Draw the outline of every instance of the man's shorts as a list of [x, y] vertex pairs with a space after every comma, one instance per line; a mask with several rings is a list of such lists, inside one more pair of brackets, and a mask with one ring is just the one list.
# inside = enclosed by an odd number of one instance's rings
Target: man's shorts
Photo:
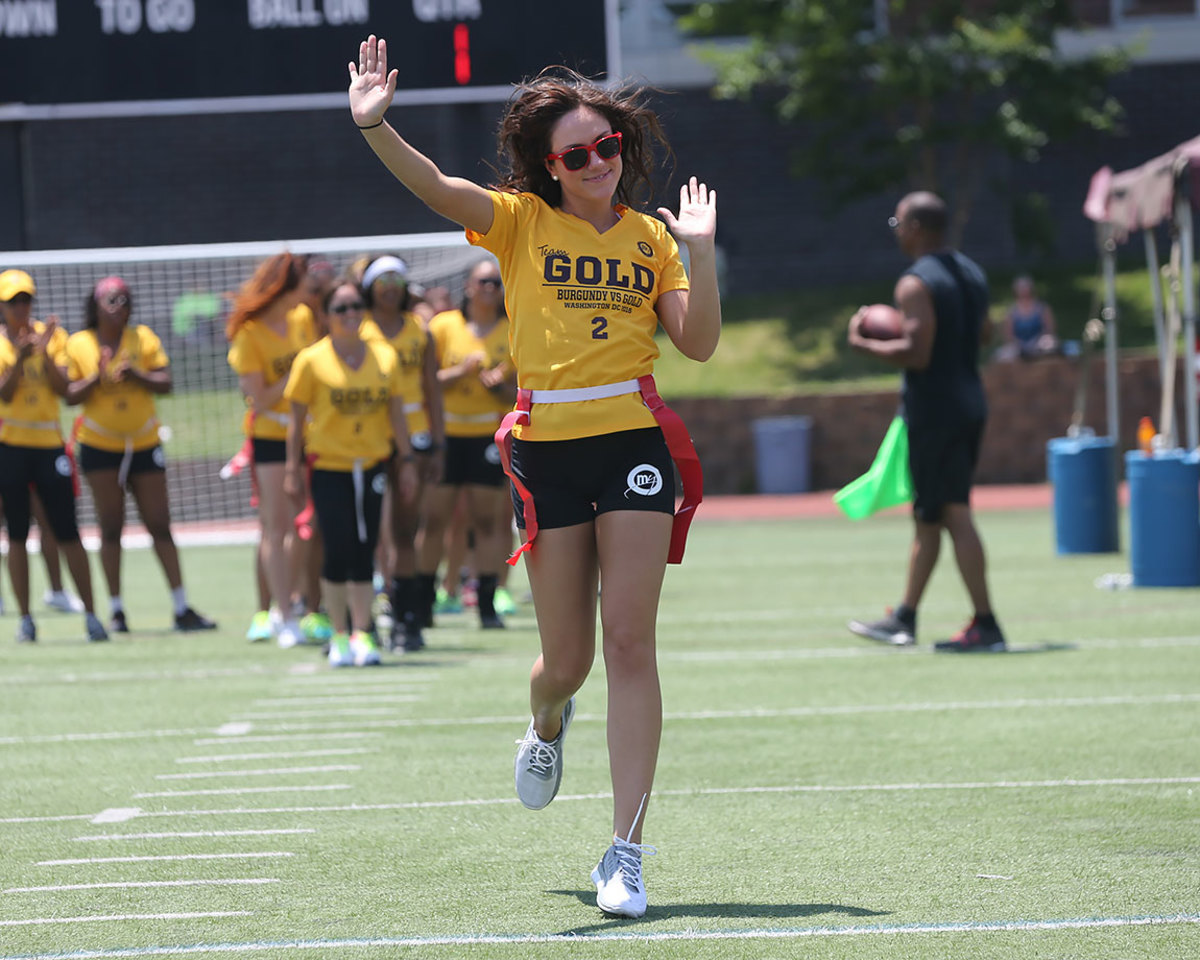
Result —
[[939, 523], [945, 504], [968, 504], [971, 485], [986, 421], [974, 420], [953, 424], [909, 426], [909, 463], [914, 489], [913, 514], [920, 522]]

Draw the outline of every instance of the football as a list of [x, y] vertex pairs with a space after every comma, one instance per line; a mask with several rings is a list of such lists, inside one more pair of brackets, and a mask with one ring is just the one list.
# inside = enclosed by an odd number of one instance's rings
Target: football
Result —
[[877, 303], [866, 307], [859, 329], [860, 334], [865, 338], [884, 340], [895, 339], [903, 335], [903, 315], [893, 307], [887, 304]]

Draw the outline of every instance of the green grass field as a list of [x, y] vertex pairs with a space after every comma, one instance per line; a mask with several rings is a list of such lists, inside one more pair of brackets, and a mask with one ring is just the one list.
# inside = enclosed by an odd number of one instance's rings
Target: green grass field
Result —
[[561, 796], [539, 814], [519, 807], [512, 789], [512, 752], [527, 723], [527, 673], [538, 643], [528, 607], [501, 634], [479, 632], [469, 617], [444, 617], [425, 652], [371, 669], [329, 670], [312, 647], [286, 651], [241, 640], [252, 602], [250, 548], [190, 548], [183, 559], [194, 604], [224, 625], [214, 636], [155, 632], [169, 621], [166, 591], [147, 551], [126, 554], [131, 638], [88, 647], [77, 616], [40, 614], [37, 646], [15, 646], [11, 614], [0, 624], [0, 959], [64, 957], [579, 958], [1054, 958], [1182, 960], [1200, 955], [1200, 598], [1197, 590], [1096, 590], [1095, 577], [1129, 569], [1127, 556], [1055, 558], [1050, 518], [1043, 511], [981, 515], [999, 613], [1014, 651], [1003, 655], [932, 655], [929, 644], [959, 627], [966, 609], [947, 546], [921, 617], [918, 650], [881, 649], [846, 633], [847, 618], [875, 613], [897, 597], [909, 531], [905, 517], [706, 523], [702, 506], [683, 566], [669, 570], [659, 624], [666, 721], [659, 773], [644, 839], [659, 849], [645, 864], [651, 907], [644, 921], [609, 920], [595, 908], [589, 873], [608, 842], [610, 807], [604, 730], [605, 682], [599, 665], [580, 694]]

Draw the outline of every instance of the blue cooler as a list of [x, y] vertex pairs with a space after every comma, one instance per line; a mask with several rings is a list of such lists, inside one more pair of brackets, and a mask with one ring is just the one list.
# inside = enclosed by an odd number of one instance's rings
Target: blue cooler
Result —
[[1179, 450], [1169, 450], [1148, 455], [1139, 451], [1130, 451], [1125, 456], [1130, 498], [1131, 566], [1134, 587], [1183, 587], [1200, 585], [1200, 455]]
[[1051, 439], [1047, 445], [1047, 474], [1053, 487], [1053, 504], [1056, 550], [1058, 554], [1119, 552], [1119, 542], [1114, 445], [1109, 437], [1083, 436]]

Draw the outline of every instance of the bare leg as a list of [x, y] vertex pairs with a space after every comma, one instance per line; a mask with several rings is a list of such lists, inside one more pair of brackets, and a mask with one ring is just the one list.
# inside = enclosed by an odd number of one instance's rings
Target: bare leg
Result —
[[656, 663], [655, 624], [668, 550], [672, 519], [668, 514], [618, 511], [601, 515], [595, 522], [601, 575], [601, 616], [608, 695], [608, 747], [614, 798], [613, 835], [640, 844], [645, 812], [635, 825], [634, 818], [652, 790], [662, 729], [662, 701]]
[[68, 569], [75, 584], [78, 595], [86, 613], [94, 613], [94, 608], [90, 568], [87, 554], [80, 540], [77, 538], [70, 542], [60, 541], [60, 549], [66, 560]]
[[100, 529], [100, 557], [109, 597], [121, 597], [121, 540], [125, 516], [125, 494], [118, 481], [118, 472], [115, 468], [90, 471], [84, 475], [91, 490]]
[[178, 551], [171, 532], [168, 493], [165, 473], [153, 471], [131, 475], [130, 480], [133, 494], [142, 520], [152, 538], [153, 546], [169, 588], [175, 590], [182, 586], [182, 576]]
[[30, 491], [30, 508], [39, 528], [40, 542], [40, 550], [51, 590], [60, 594], [64, 589], [58, 543], [49, 523], [42, 501], [35, 491]]
[[351, 581], [345, 585], [351, 621], [354, 630], [366, 632], [370, 629], [372, 600], [374, 595], [373, 584], [369, 581], [361, 582]]
[[969, 506], [964, 504], [948, 504], [943, 511], [944, 523], [952, 539], [958, 568], [976, 614], [989, 615], [992, 611], [986, 575], [986, 561], [984, 549]]
[[9, 545], [8, 564], [10, 581], [19, 612], [23, 616], [30, 616], [29, 595], [29, 578], [27, 544], [24, 540], [17, 540], [10, 538]]
[[322, 593], [325, 599], [326, 609], [332, 623], [335, 634], [345, 633], [347, 620], [347, 588], [345, 582], [336, 583], [322, 579]]
[[905, 605], [913, 610], [917, 609], [937, 562], [940, 553], [942, 525], [938, 523], [928, 523], [916, 520], [903, 601]]
[[259, 511], [262, 528], [261, 554], [272, 606], [276, 607], [284, 619], [290, 618], [291, 572], [289, 557], [293, 531], [293, 520], [297, 512], [293, 500], [283, 492], [283, 477], [284, 465], [280, 463], [268, 463], [257, 466], [260, 495]]

